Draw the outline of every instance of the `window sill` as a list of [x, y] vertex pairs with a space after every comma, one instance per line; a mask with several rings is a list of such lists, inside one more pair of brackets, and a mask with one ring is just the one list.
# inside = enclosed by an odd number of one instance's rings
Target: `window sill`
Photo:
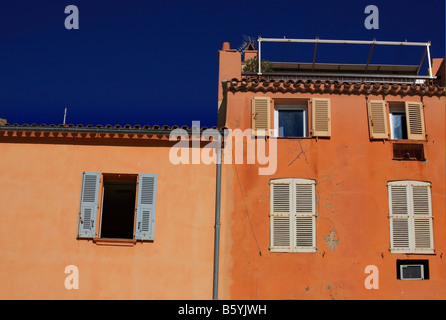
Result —
[[316, 253], [317, 251], [317, 249], [316, 248], [298, 249], [291, 249], [286, 247], [284, 248], [270, 247], [268, 248], [271, 253]]
[[103, 238], [95, 238], [94, 237], [93, 242], [98, 245], [113, 246], [122, 246], [131, 247], [135, 245], [137, 241], [138, 240], [132, 239], [121, 239]]
[[281, 136], [273, 136], [273, 138], [280, 139], [310, 139], [310, 140], [314, 138], [312, 137], [296, 137], [288, 136], [290, 137], [286, 136], [287, 137]]
[[392, 158], [392, 160], [399, 161], [413, 161], [424, 162], [428, 159], [422, 158], [423, 159], [415, 158]]
[[396, 254], [415, 255], [436, 255], [435, 249], [417, 250], [413, 251], [415, 250], [397, 249], [389, 249], [389, 250], [392, 254]]
[[421, 144], [427, 142], [427, 140], [423, 140], [405, 139], [388, 139], [389, 142], [397, 144], [400, 143], [405, 144], [403, 143], [416, 144]]

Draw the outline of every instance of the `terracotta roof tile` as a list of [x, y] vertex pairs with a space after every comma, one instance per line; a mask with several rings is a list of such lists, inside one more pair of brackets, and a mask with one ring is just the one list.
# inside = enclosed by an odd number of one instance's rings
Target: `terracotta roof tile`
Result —
[[[154, 126], [146, 125], [142, 126], [137, 124], [137, 125], [132, 126], [128, 124], [122, 126], [118, 124], [113, 126], [109, 124], [103, 126], [99, 124], [95, 126], [90, 124], [86, 125], [78, 124], [77, 125], [71, 124], [58, 124], [60, 125], [52, 124], [39, 124], [33, 123], [30, 125], [26, 123], [20, 124], [16, 123], [12, 124], [6, 123], [0, 127], [0, 131], [4, 131], [6, 130], [10, 131], [16, 129], [22, 129], [29, 128], [32, 132], [32, 128], [49, 129], [49, 131], [59, 129], [67, 129], [68, 132], [71, 128], [74, 131], [79, 128], [80, 129], [92, 129], [92, 131], [110, 130], [141, 131], [147, 130], [154, 131], [160, 131], [160, 133], [166, 133], [175, 129], [183, 129], [187, 131], [194, 129], [198, 129], [202, 131], [209, 129], [219, 130], [217, 126], [209, 127], [203, 126], [199, 128], [195, 126], [191, 127], [185, 125], [181, 126], [175, 125], [171, 126], [165, 125], [162, 126], [158, 125], [152, 125]], [[225, 129], [224, 127], [219, 129]]]
[[360, 82], [348, 82], [312, 80], [279, 80], [253, 79], [243, 78], [241, 79], [233, 79], [228, 82], [228, 90], [234, 92], [291, 92], [320, 93], [355, 94], [371, 94], [410, 95], [445, 96], [445, 87], [437, 85], [415, 84], [376, 83]]

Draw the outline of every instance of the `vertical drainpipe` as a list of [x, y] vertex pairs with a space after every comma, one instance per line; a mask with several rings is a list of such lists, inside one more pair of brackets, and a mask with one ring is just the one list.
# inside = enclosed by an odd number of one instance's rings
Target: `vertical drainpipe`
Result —
[[214, 250], [214, 259], [213, 282], [213, 300], [218, 300], [218, 286], [219, 262], [219, 253], [220, 231], [220, 214], [221, 192], [221, 173], [222, 151], [221, 142], [222, 140], [220, 132], [218, 135], [218, 144], [216, 150], [217, 156], [216, 179], [216, 200], [215, 211]]

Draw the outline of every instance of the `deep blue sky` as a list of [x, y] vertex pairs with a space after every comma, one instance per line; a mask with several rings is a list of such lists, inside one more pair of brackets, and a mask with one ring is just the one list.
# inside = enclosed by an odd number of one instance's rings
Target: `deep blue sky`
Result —
[[[63, 120], [64, 107], [68, 106], [67, 124], [100, 125], [192, 125], [192, 120], [199, 120], [202, 126], [212, 126], [217, 124], [217, 102], [218, 52], [225, 41], [230, 42], [232, 48], [238, 48], [243, 40], [243, 35], [269, 37], [369, 40], [409, 41], [432, 42], [431, 57], [443, 57], [445, 53], [445, 0], [426, 0], [422, 2], [410, 0], [374, 1], [349, 0], [323, 1], [266, 1], [218, 0], [198, 1], [86, 0], [48, 1], [0, 0], [0, 118], [7, 118], [9, 123], [61, 124]], [[266, 46], [264, 58], [270, 60], [311, 61], [313, 47], [300, 50], [279, 44], [271, 48]], [[321, 62], [366, 62], [369, 48], [355, 49], [338, 48], [330, 57], [321, 45], [317, 55]], [[405, 47], [384, 53], [375, 49], [373, 63], [379, 63], [378, 58], [386, 60], [380, 62], [418, 64], [422, 51], [410, 50]], [[379, 30], [368, 30], [364, 27], [365, 7], [372, 4], [379, 8]], [[66, 5], [75, 4], [79, 10], [79, 30], [67, 30], [64, 26]]]

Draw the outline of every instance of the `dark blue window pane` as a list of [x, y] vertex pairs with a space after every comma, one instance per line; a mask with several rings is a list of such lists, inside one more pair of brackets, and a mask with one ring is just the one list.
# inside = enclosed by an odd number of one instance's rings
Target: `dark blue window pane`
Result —
[[283, 137], [305, 137], [304, 126], [304, 110], [279, 110], [279, 135]]
[[407, 139], [407, 132], [406, 115], [402, 113], [394, 113], [393, 115], [392, 113], [393, 131], [393, 139]]

